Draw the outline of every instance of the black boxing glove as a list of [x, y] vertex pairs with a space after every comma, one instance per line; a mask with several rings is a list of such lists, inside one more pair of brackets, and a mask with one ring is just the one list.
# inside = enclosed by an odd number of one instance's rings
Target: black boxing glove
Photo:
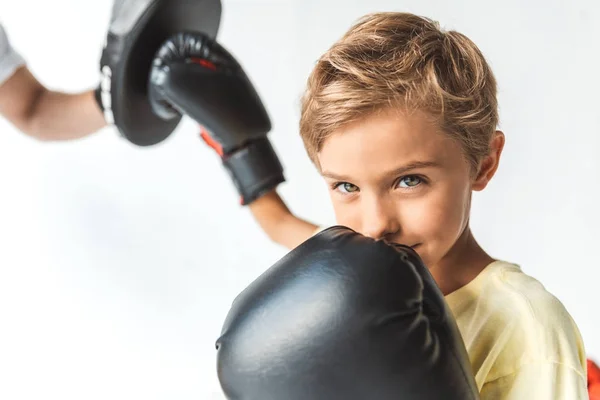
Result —
[[185, 32], [173, 36], [164, 43], [156, 54], [150, 75], [149, 96], [155, 114], [166, 120], [185, 114], [199, 123], [203, 128], [202, 137], [221, 157], [224, 166], [229, 173], [241, 197], [241, 204], [249, 204], [284, 181], [283, 168], [267, 136], [272, 127], [269, 116], [252, 84], [235, 58], [215, 41], [200, 33]]
[[217, 346], [218, 376], [224, 393], [229, 400], [471, 400], [479, 398], [468, 356], [457, 326], [440, 290], [416, 253], [411, 248], [370, 239], [344, 227], [333, 227], [324, 231], [300, 245], [249, 285], [236, 299], [225, 321]]

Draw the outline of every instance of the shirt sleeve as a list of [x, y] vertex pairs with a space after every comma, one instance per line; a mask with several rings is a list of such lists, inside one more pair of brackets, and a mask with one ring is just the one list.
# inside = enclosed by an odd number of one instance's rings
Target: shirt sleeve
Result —
[[520, 400], [524, 399], [533, 400], [588, 400], [587, 379], [577, 370], [563, 364], [547, 362], [548, 363], [535, 363], [523, 365], [514, 373], [483, 384], [481, 392], [481, 400]]
[[12, 76], [17, 69], [25, 64], [25, 60], [12, 46], [5, 31], [3, 26], [0, 23], [0, 85], [1, 85]]

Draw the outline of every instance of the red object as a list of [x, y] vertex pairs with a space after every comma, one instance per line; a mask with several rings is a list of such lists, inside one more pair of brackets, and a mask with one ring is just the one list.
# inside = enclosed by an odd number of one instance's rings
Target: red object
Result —
[[209, 147], [213, 148], [218, 154], [218, 155], [222, 157], [224, 153], [223, 150], [222, 146], [213, 138], [210, 135], [202, 126], [201, 129], [200, 135], [201, 137]]
[[600, 367], [591, 360], [589, 358], [587, 361], [588, 379], [587, 377], [588, 384], [589, 400], [600, 400]]
[[199, 58], [191, 58], [192, 62], [196, 63], [214, 71], [218, 70], [217, 69], [216, 65], [213, 63], [207, 60]]

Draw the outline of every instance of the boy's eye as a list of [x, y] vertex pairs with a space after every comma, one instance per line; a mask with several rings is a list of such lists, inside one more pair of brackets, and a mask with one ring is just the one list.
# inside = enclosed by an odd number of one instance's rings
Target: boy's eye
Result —
[[344, 182], [335, 185], [335, 189], [339, 190], [343, 193], [352, 193], [358, 191], [359, 189], [357, 186], [350, 183]]
[[398, 184], [399, 187], [408, 188], [410, 188], [418, 186], [422, 181], [420, 177], [412, 175], [413, 176], [408, 176], [401, 178]]

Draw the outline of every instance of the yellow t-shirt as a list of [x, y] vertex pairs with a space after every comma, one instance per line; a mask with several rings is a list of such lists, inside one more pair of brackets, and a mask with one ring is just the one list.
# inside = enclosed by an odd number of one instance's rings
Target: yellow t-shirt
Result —
[[513, 400], [573, 400], [588, 399], [587, 384], [586, 356], [582, 339], [575, 323], [560, 301], [546, 290], [538, 281], [522, 272], [519, 266], [501, 261], [495, 261], [488, 266], [470, 283], [445, 297], [454, 315], [466, 346], [477, 384], [482, 399]]

